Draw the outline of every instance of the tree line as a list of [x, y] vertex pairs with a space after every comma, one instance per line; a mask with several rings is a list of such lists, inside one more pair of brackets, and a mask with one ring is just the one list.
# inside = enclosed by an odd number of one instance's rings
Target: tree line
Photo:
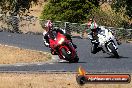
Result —
[[[119, 15], [118, 17], [118, 12], [123, 13], [123, 15], [127, 16], [129, 20], [132, 20], [132, 4], [131, 6], [132, 1], [130, 0], [110, 0], [112, 1], [111, 6], [113, 10], [115, 13], [113, 17], [109, 17], [111, 16], [106, 13], [103, 13], [100, 9], [100, 1], [98, 0], [45, 0], [43, 1], [49, 2], [43, 7], [43, 11], [42, 14], [40, 18], [46, 20], [46, 19], [50, 19], [54, 21], [60, 20], [62, 21], [66, 21], [73, 22], [82, 23], [86, 22], [89, 17], [97, 17], [98, 21], [102, 20], [102, 21], [98, 23], [101, 23], [103, 21], [108, 19], [109, 20], [103, 23], [109, 22], [110, 19], [115, 19], [115, 21], [114, 22], [120, 24], [117, 26], [120, 26], [124, 24], [124, 23], [127, 24], [127, 23], [123, 18], [121, 21]], [[32, 4], [36, 4], [40, 1], [38, 0], [1, 0], [0, 3], [1, 13], [5, 13], [10, 12], [13, 16], [17, 15], [21, 12], [23, 13], [29, 10], [30, 7], [32, 7]], [[108, 23], [111, 24], [114, 23], [112, 22]], [[116, 22], [119, 20], [121, 22]], [[104, 2], [106, 1], [104, 0], [103, 0]], [[113, 18], [114, 17], [116, 18]], [[116, 19], [117, 18], [119, 19]]]

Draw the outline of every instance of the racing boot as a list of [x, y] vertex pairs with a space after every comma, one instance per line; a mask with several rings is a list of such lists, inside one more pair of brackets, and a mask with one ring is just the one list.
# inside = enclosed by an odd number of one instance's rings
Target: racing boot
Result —
[[101, 47], [103, 49], [101, 49], [103, 53], [106, 53], [104, 49]]
[[105, 52], [102, 47], [98, 47], [97, 50], [97, 52], [102, 51], [104, 54]]
[[101, 48], [103, 47], [93, 47], [93, 51], [92, 49], [91, 53], [95, 54], [100, 51], [102, 50], [104, 54], [106, 52]]

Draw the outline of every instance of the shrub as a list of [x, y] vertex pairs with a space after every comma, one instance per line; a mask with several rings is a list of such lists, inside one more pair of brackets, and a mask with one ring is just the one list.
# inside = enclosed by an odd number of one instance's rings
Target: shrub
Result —
[[98, 2], [94, 2], [98, 0], [90, 0], [92, 1], [84, 0], [50, 0], [47, 5], [45, 5], [43, 10], [42, 15], [40, 18], [45, 20], [50, 19], [54, 21], [60, 20], [62, 21], [77, 22], [83, 22], [83, 20], [85, 20], [88, 15], [90, 11], [91, 10], [96, 7], [95, 6], [95, 5], [98, 6]]

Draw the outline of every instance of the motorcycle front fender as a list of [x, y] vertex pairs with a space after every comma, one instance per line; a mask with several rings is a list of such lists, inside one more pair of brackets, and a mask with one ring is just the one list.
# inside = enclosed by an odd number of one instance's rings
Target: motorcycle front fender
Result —
[[69, 60], [71, 55], [70, 56], [71, 53], [69, 49], [65, 46], [60, 46], [58, 49], [58, 54], [61, 59]]
[[72, 59], [73, 57], [74, 59], [75, 53], [76, 55], [76, 50], [75, 50], [70, 42], [69, 43], [60, 47], [59, 50], [62, 56], [61, 49], [64, 48], [66, 50], [67, 54], [70, 54]]

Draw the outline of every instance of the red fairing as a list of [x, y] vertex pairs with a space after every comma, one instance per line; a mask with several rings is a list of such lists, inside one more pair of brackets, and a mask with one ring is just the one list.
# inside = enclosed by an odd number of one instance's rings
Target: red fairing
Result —
[[58, 33], [56, 39], [57, 40], [52, 39], [48, 40], [50, 41], [50, 47], [53, 48], [54, 48], [58, 45], [61, 45], [58, 43], [61, 39], [62, 38], [65, 40], [66, 39], [64, 35], [60, 33]]
[[[71, 59], [74, 59], [76, 52], [75, 48], [73, 46], [69, 46], [70, 40], [66, 40], [68, 39], [63, 35], [64, 34], [58, 33], [56, 37], [56, 39], [52, 39], [48, 40], [50, 41], [50, 47], [54, 50], [56, 51], [55, 48], [58, 47], [58, 52], [57, 50], [58, 54], [58, 57], [59, 55], [60, 59], [66, 59], [62, 57], [64, 56], [63, 55], [61, 51], [62, 48], [66, 50], [66, 52], [70, 51], [71, 53]], [[66, 44], [63, 44], [64, 43]]]
[[61, 51], [62, 48], [66, 49], [66, 51], [70, 51], [69, 50], [67, 46], [60, 46], [59, 50], [60, 54], [59, 55], [62, 60], [63, 58], [63, 56], [61, 55], [63, 55]]

